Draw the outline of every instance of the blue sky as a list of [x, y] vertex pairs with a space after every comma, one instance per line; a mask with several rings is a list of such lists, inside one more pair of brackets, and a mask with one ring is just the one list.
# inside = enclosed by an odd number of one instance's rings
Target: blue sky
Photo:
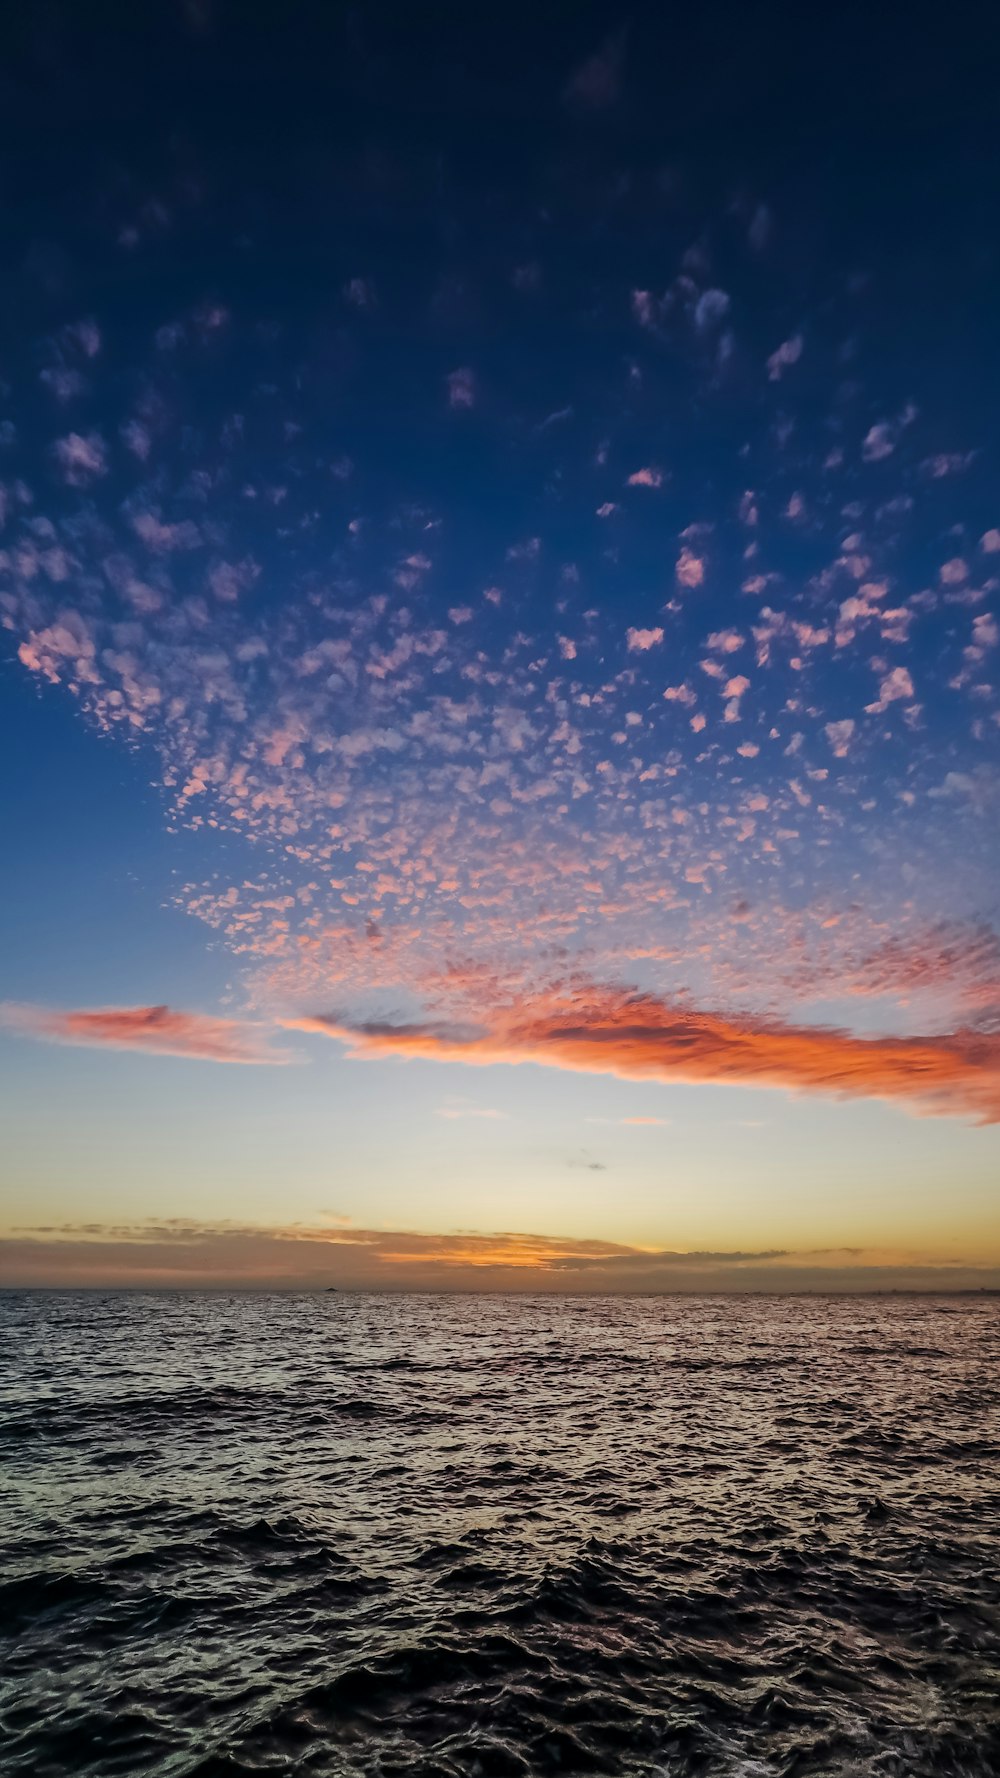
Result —
[[[98, 57], [67, 14], [63, 38], [14, 44], [37, 110], [14, 109], [22, 165], [0, 360], [3, 857], [0, 958], [11, 1278], [475, 1284], [570, 1288], [651, 1285], [990, 1280], [999, 1261], [1000, 943], [997, 932], [1000, 516], [990, 402], [997, 273], [971, 41], [940, 56], [874, 39], [862, 73], [851, 58], [851, 11], [770, 53], [735, 13], [715, 63], [694, 20], [673, 41], [654, 8], [621, 21], [591, 8], [493, 24], [303, 13], [281, 35], [209, 7], [163, 8]], [[266, 156], [247, 127], [263, 96], [272, 128]]]

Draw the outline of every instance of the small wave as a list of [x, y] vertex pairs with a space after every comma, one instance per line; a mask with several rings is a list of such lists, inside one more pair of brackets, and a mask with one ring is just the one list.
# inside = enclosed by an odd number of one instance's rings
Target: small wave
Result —
[[0, 1456], [12, 1481], [3, 1581], [5, 1778], [237, 1778], [278, 1771], [357, 1778], [459, 1778], [588, 1771], [651, 1778], [993, 1778], [1000, 1769], [1000, 1586], [992, 1528], [999, 1505], [1000, 1316], [977, 1302], [945, 1316], [921, 1300], [618, 1300], [358, 1297], [345, 1317], [322, 1298], [110, 1298], [47, 1316], [42, 1343], [29, 1302], [0, 1305], [32, 1338], [6, 1341], [14, 1361], [0, 1419]]

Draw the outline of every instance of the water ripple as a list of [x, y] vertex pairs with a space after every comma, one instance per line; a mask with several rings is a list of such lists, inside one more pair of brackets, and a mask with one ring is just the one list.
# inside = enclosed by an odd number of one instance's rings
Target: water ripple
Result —
[[11, 1293], [0, 1299], [9, 1363], [0, 1401], [6, 1544], [0, 1563], [3, 1770], [14, 1778], [146, 1773], [179, 1778], [282, 1772], [318, 1775], [662, 1774], [677, 1778], [995, 1778], [1000, 1765], [1000, 1308], [992, 1299], [623, 1299]]

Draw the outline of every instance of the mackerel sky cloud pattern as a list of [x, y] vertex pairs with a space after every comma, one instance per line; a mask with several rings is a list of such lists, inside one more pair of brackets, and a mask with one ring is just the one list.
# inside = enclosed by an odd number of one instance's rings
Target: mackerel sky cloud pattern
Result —
[[[355, 204], [383, 204], [374, 233], [352, 211], [320, 284], [303, 284], [293, 328], [286, 310], [299, 267], [282, 263], [282, 182], [253, 228], [181, 176], [120, 188], [93, 253], [109, 274], [142, 284], [128, 321], [93, 288], [62, 288], [47, 324], [7, 375], [0, 617], [19, 671], [144, 765], [186, 870], [162, 892], [224, 945], [237, 973], [234, 1014], [13, 1010], [6, 1022], [31, 1035], [246, 1062], [280, 1059], [281, 1029], [331, 1030], [360, 1053], [539, 1062], [660, 1080], [733, 1081], [860, 1097], [981, 1121], [997, 1117], [1000, 983], [996, 938], [999, 508], [989, 441], [975, 412], [959, 438], [937, 391], [921, 387], [919, 354], [885, 352], [895, 319], [874, 244], [849, 271], [832, 252], [798, 253], [802, 199], [734, 181], [723, 191], [651, 166], [609, 129], [629, 77], [629, 39], [610, 37], [553, 82], [550, 105], [580, 132], [578, 158], [542, 166], [536, 199], [512, 160], [488, 233], [458, 169], [445, 201], [434, 157], [353, 168]], [[210, 222], [222, 242], [209, 271], [180, 249]]]

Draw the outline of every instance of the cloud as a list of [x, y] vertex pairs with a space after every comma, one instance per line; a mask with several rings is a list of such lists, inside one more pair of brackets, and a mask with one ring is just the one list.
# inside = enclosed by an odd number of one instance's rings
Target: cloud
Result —
[[862, 458], [870, 463], [883, 461], [893, 454], [903, 430], [917, 418], [917, 408], [910, 402], [896, 419], [877, 422], [870, 427], [862, 443]]
[[968, 1287], [998, 1281], [997, 1266], [855, 1247], [820, 1249], [637, 1246], [603, 1239], [510, 1231], [437, 1232], [356, 1228], [333, 1216], [320, 1224], [259, 1225], [174, 1218], [122, 1224], [91, 1222], [16, 1228], [5, 1233], [0, 1285], [244, 1286], [320, 1289], [328, 1285], [369, 1290], [510, 1290], [568, 1292], [849, 1289]]
[[895, 448], [894, 428], [887, 422], [879, 422], [870, 428], [863, 441], [862, 452], [865, 461], [872, 462], [880, 461], [891, 455]]
[[933, 480], [939, 480], [951, 476], [964, 473], [972, 464], [977, 454], [974, 450], [966, 452], [947, 452], [937, 453], [920, 464], [921, 471]]
[[961, 557], [953, 557], [941, 565], [939, 569], [939, 577], [943, 585], [961, 585], [968, 577], [969, 571], [967, 562]]
[[564, 102], [575, 109], [595, 111], [607, 109], [615, 103], [620, 95], [625, 59], [626, 33], [622, 31], [609, 37], [595, 54], [585, 60], [572, 72], [564, 90]]
[[907, 1001], [916, 993], [944, 997], [964, 1020], [974, 1020], [982, 1028], [996, 1030], [1000, 1021], [1000, 937], [988, 924], [941, 921], [931, 926], [921, 926], [906, 936], [895, 935], [881, 941], [852, 965], [838, 968], [838, 983], [852, 994], [883, 996], [893, 994]]
[[234, 603], [242, 593], [252, 586], [261, 572], [259, 565], [251, 558], [247, 558], [235, 564], [224, 560], [213, 564], [207, 576], [215, 598], [226, 603]]
[[650, 291], [642, 289], [634, 289], [630, 295], [630, 306], [632, 314], [640, 326], [651, 328], [654, 323], [654, 317], [659, 306]]
[[94, 359], [101, 351], [101, 333], [94, 318], [86, 318], [78, 322], [67, 325], [62, 331], [61, 338], [64, 344], [79, 351], [87, 359]]
[[727, 722], [734, 722], [739, 720], [740, 714], [740, 703], [742, 698], [750, 688], [750, 680], [744, 675], [737, 675], [727, 680], [722, 689], [723, 695], [727, 701], [725, 706], [724, 717]]
[[529, 1063], [636, 1079], [773, 1088], [851, 1098], [881, 1098], [925, 1114], [969, 1117], [983, 1123], [1000, 1122], [1000, 1037], [966, 1030], [938, 1036], [860, 1038], [842, 1029], [723, 1014], [675, 1006], [651, 994], [595, 985], [588, 990], [553, 992], [495, 1012], [484, 1029], [460, 1034], [427, 1024], [349, 1023], [331, 1014], [282, 1020], [288, 1028], [330, 1036], [346, 1046], [353, 1057], [396, 1056], [480, 1065]]
[[767, 361], [768, 376], [770, 381], [779, 381], [785, 370], [795, 365], [800, 359], [803, 348], [803, 340], [801, 335], [795, 335], [783, 342], [769, 357]]
[[436, 1109], [435, 1115], [444, 1119], [455, 1121], [468, 1119], [493, 1121], [506, 1119], [507, 1114], [497, 1109], [464, 1104], [449, 1104]]
[[663, 642], [664, 631], [661, 627], [643, 629], [631, 627], [626, 632], [627, 645], [629, 650], [635, 652], [644, 652]]
[[675, 571], [678, 584], [688, 588], [695, 588], [701, 586], [704, 580], [705, 567], [704, 560], [685, 546], [683, 547], [677, 560]]
[[168, 1005], [84, 1010], [61, 1010], [9, 1002], [0, 1004], [0, 1025], [24, 1036], [62, 1044], [103, 1047], [153, 1053], [233, 1064], [282, 1064], [293, 1060], [288, 1052], [269, 1048], [259, 1028], [239, 1021], [170, 1009]]
[[347, 281], [343, 287], [343, 294], [345, 299], [351, 306], [361, 309], [371, 308], [375, 300], [373, 287], [369, 279], [361, 277], [353, 277]]
[[99, 434], [94, 432], [84, 435], [73, 433], [56, 441], [52, 450], [67, 483], [75, 487], [84, 487], [107, 473], [106, 447]]
[[825, 725], [825, 733], [835, 757], [846, 757], [849, 750], [850, 743], [855, 730], [855, 723], [853, 719], [847, 718], [839, 721], [830, 722]]
[[914, 694], [913, 681], [907, 668], [897, 666], [884, 676], [881, 680], [878, 700], [864, 707], [868, 712], [874, 714], [884, 712], [892, 702], [913, 698]]
[[155, 513], [147, 511], [137, 511], [132, 518], [132, 525], [137, 535], [151, 552], [160, 554], [178, 550], [190, 550], [199, 547], [202, 540], [198, 526], [188, 519], [175, 524], [163, 524]]
[[730, 298], [724, 290], [711, 288], [704, 291], [698, 299], [694, 311], [695, 326], [701, 334], [709, 332], [720, 324], [730, 308]]
[[475, 406], [477, 390], [475, 374], [469, 367], [461, 367], [449, 373], [447, 380], [449, 405], [454, 409], [470, 409]]
[[[927, 427], [900, 462], [911, 414], [873, 383], [842, 437], [842, 487], [824, 471], [826, 421], [801, 395], [794, 305], [783, 328], [749, 336], [738, 286], [722, 319], [733, 253], [697, 230], [676, 279], [641, 264], [602, 297], [631, 338], [598, 335], [593, 377], [547, 391], [490, 376], [469, 413], [448, 410], [488, 375], [492, 349], [479, 364], [480, 304], [468, 280], [444, 278], [405, 430], [425, 424], [495, 429], [497, 489], [547, 490], [541, 501], [501, 498], [488, 525], [465, 524], [433, 453], [385, 457], [386, 473], [370, 480], [365, 425], [392, 430], [369, 324], [389, 325], [389, 292], [346, 288], [334, 329], [360, 380], [329, 441], [312, 429], [310, 381], [325, 376], [325, 353], [286, 370], [279, 323], [235, 317], [232, 345], [273, 417], [262, 430], [204, 360], [198, 321], [185, 311], [151, 363], [154, 312], [130, 342], [115, 339], [114, 372], [58, 335], [59, 358], [94, 385], [86, 420], [54, 411], [31, 378], [45, 433], [25, 414], [21, 433], [43, 452], [71, 424], [69, 468], [96, 477], [106, 441], [109, 473], [69, 498], [53, 457], [33, 488], [6, 466], [0, 626], [46, 699], [57, 685], [101, 734], [138, 748], [179, 844], [169, 900], [209, 928], [257, 1007], [301, 1009], [399, 1004], [476, 1017], [485, 997], [433, 987], [453, 961], [507, 971], [533, 994], [568, 954], [604, 980], [641, 978], [667, 1004], [793, 1011], [784, 952], [728, 920], [723, 878], [776, 908], [810, 856], [822, 900], [854, 929], [851, 962], [914, 918], [932, 924], [949, 873], [923, 864], [955, 859], [956, 915], [992, 906], [987, 837], [997, 814], [998, 777], [986, 761], [999, 710], [980, 651], [990, 646], [1000, 519], [972, 498], [979, 478], [912, 479], [937, 442]], [[670, 411], [678, 354], [699, 385], [731, 319], [776, 458], [747, 457], [717, 403], [679, 394], [691, 439], [676, 463], [649, 416]], [[873, 421], [886, 427], [896, 455], [863, 469], [859, 444]], [[791, 560], [784, 512], [794, 487], [808, 515]], [[676, 492], [662, 525], [650, 496], [660, 471]], [[927, 501], [941, 498], [936, 553], [924, 556]], [[544, 309], [509, 292], [524, 326], [549, 328]], [[571, 408], [589, 443], [575, 446], [557, 418]], [[415, 471], [404, 493], [393, 468], [407, 457]], [[515, 468], [512, 445], [531, 432], [530, 454]], [[942, 761], [939, 712], [953, 711]], [[766, 353], [781, 359], [782, 377], [768, 380]], [[916, 682], [927, 725], [913, 728]], [[570, 472], [575, 450], [598, 474]], [[799, 975], [821, 965], [807, 948]], [[923, 588], [904, 566], [922, 560]]]
[[86, 387], [85, 381], [79, 372], [72, 368], [61, 366], [46, 367], [39, 373], [41, 381], [57, 400], [68, 401], [82, 394]]
[[668, 1127], [672, 1120], [656, 1116], [644, 1116], [622, 1117], [615, 1118], [603, 1116], [591, 1116], [584, 1119], [587, 1124], [595, 1125], [628, 1127], [643, 1126]]

